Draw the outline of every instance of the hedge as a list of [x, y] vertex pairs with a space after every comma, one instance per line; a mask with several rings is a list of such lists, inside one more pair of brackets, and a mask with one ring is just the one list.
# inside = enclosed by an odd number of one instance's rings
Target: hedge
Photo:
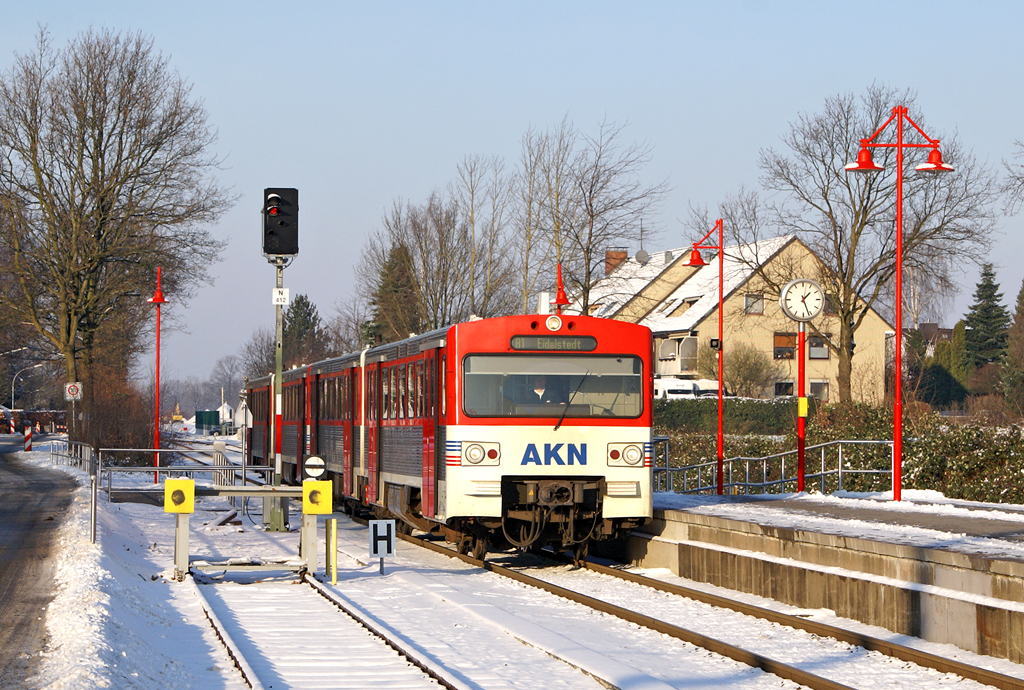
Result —
[[[1024, 429], [1016, 425], [997, 427], [976, 423], [950, 424], [938, 415], [929, 413], [904, 420], [903, 488], [935, 490], [950, 498], [981, 501], [1024, 504]], [[724, 407], [725, 457], [762, 457], [796, 449], [796, 404], [794, 400], [758, 401], [727, 399]], [[717, 399], [655, 401], [655, 434], [670, 437], [672, 466], [688, 466], [711, 461], [716, 457]], [[811, 410], [805, 434], [808, 446], [834, 440], [892, 440], [892, 409], [853, 404], [821, 406]], [[887, 446], [860, 447], [843, 455], [846, 469], [888, 469], [891, 464], [891, 449]], [[844, 478], [844, 488], [856, 491], [890, 489], [888, 475]]]

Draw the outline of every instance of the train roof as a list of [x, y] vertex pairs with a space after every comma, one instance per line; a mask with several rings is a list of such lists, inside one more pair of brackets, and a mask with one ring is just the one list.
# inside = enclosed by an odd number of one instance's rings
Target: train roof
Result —
[[[485, 322], [492, 319], [479, 319], [447, 326], [416, 335], [400, 341], [378, 345], [365, 350], [365, 362], [370, 363], [396, 360], [444, 345], [450, 328], [462, 325], [481, 327], [486, 327]], [[363, 356], [363, 351], [354, 351], [282, 372], [282, 382], [290, 382], [302, 378], [307, 371], [325, 374], [344, 370], [358, 365]], [[611, 329], [649, 329], [645, 326], [628, 322], [576, 314], [565, 314], [563, 318], [581, 319], [606, 322]], [[248, 381], [247, 388], [257, 388], [270, 384], [271, 376], [267, 375]], [[540, 318], [546, 318], [546, 315], [528, 314], [492, 317], [498, 319], [520, 319], [525, 321]]]

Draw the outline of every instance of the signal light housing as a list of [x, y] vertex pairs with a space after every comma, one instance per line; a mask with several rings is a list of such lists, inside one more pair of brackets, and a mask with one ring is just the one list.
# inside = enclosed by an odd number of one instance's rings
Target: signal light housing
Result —
[[298, 254], [298, 190], [293, 188], [266, 188], [264, 192], [262, 215], [263, 215], [263, 255], [268, 256], [293, 256]]

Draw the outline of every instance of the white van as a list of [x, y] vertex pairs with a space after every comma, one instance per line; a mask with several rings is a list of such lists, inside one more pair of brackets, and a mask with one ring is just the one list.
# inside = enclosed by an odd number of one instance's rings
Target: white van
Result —
[[716, 396], [718, 392], [718, 381], [703, 379], [698, 380], [684, 379], [673, 377], [661, 377], [654, 380], [654, 393], [655, 399], [693, 399], [704, 396]]

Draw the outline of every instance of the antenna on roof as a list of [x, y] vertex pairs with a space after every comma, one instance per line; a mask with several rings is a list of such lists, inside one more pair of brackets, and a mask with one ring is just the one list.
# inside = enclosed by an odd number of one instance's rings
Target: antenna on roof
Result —
[[641, 217], [640, 224], [640, 249], [635, 256], [636, 261], [641, 265], [646, 265], [650, 260], [650, 254], [643, 249], [643, 223]]

